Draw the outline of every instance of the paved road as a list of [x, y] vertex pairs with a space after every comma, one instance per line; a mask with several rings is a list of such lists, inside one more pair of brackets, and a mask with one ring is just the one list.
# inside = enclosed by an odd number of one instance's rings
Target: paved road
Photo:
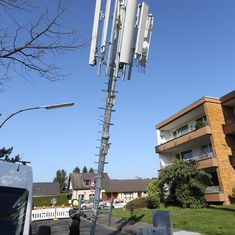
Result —
[[[32, 229], [33, 235], [37, 235], [36, 234], [40, 225], [46, 225], [51, 227], [52, 235], [68, 235], [69, 233], [69, 219], [61, 219], [59, 220], [51, 220], [37, 221], [32, 223]], [[120, 232], [116, 232], [114, 227], [109, 228], [107, 225], [101, 225], [100, 223], [96, 225], [96, 235], [112, 235], [116, 234], [121, 235], [127, 235], [130, 233]], [[80, 229], [80, 234], [83, 235], [89, 235], [90, 233], [91, 223], [89, 220], [83, 219], [81, 220]]]
[[[96, 235], [131, 235], [136, 234], [136, 232], [138, 228], [142, 228], [151, 227], [151, 225], [140, 222], [141, 217], [137, 217], [135, 221], [132, 220], [127, 223], [127, 220], [123, 219], [119, 220], [121, 219], [112, 218], [110, 227], [107, 226], [107, 216], [100, 216], [97, 221], [96, 230]], [[69, 233], [69, 219], [61, 219], [59, 220], [49, 220], [34, 222], [32, 224], [32, 229], [33, 235], [36, 235], [39, 227], [41, 225], [46, 225], [51, 227], [51, 231], [52, 231], [51, 235], [68, 235]], [[83, 218], [81, 219], [80, 230], [80, 234], [83, 235], [90, 235], [91, 221]], [[175, 235], [200, 235], [200, 233], [198, 233], [187, 231], [176, 231], [172, 233]]]

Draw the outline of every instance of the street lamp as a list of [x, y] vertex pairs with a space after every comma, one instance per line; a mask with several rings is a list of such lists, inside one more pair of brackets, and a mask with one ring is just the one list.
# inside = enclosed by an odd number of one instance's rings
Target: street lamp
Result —
[[48, 110], [53, 109], [62, 108], [72, 106], [76, 103], [70, 102], [72, 103], [65, 103], [52, 105], [40, 106], [28, 108], [20, 110], [14, 113], [13, 113], [6, 118], [0, 125], [0, 128], [2, 128], [2, 127], [10, 118], [19, 113], [32, 110], [40, 109], [44, 109]]

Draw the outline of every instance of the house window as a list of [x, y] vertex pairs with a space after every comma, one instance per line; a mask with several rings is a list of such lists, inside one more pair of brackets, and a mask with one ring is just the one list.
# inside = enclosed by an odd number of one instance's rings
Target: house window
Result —
[[88, 180], [83, 181], [85, 182], [85, 185], [89, 186], [90, 185], [90, 181]]
[[177, 160], [180, 160], [181, 158], [179, 153], [178, 153], [175, 155]]
[[210, 179], [211, 181], [209, 185], [207, 186], [217, 186], [219, 185], [219, 181], [217, 172], [215, 168], [209, 168], [205, 169], [205, 172], [211, 175], [211, 179]]
[[188, 133], [188, 125], [186, 125], [178, 129], [178, 135], [183, 135], [187, 133]]
[[193, 157], [192, 150], [186, 150], [188, 151], [181, 152], [181, 156], [183, 160], [185, 160], [189, 159]]
[[132, 200], [133, 198], [133, 193], [124, 193], [124, 198], [122, 199], [129, 201], [127, 200]]
[[201, 146], [202, 152], [202, 153], [207, 154], [212, 152], [212, 148], [211, 144], [207, 144], [209, 145], [205, 145]]
[[173, 132], [173, 137], [175, 138], [188, 133], [188, 125], [186, 125], [178, 129]]

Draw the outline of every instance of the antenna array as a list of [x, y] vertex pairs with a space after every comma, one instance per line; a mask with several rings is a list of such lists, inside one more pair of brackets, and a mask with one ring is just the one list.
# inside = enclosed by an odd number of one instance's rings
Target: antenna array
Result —
[[[120, 77], [123, 81], [126, 77], [130, 81], [133, 64], [134, 62], [140, 70], [145, 70], [149, 52], [152, 31], [154, 18], [149, 12], [149, 8], [148, 4], [144, 2], [138, 5], [137, 0], [114, 0], [116, 1], [106, 0], [105, 8], [102, 4], [104, 4], [104, 0], [96, 0], [93, 26], [89, 60], [89, 64], [93, 66], [98, 64], [98, 76], [100, 76], [102, 66], [105, 65], [105, 75], [108, 79], [106, 94], [106, 101], [102, 123], [102, 129], [99, 150], [99, 154], [98, 169], [95, 178], [95, 192], [92, 213], [92, 218], [91, 235], [95, 235], [95, 230], [102, 183], [102, 178], [104, 170], [105, 160], [109, 148], [111, 144], [109, 141], [109, 129], [112, 124], [111, 121], [111, 116], [116, 97], [116, 82]], [[103, 28], [101, 35], [103, 37], [99, 39], [101, 25]], [[110, 37], [108, 40], [107, 37], [108, 31], [110, 31]], [[113, 7], [113, 13], [110, 17], [110, 12]], [[97, 46], [99, 41], [101, 42], [99, 47]], [[101, 11], [104, 7], [104, 13]]]
[[[111, 0], [106, 0], [106, 4], [104, 14], [102, 11], [102, 4], [105, 1], [97, 0], [95, 10], [91, 43], [89, 60], [89, 64], [93, 66], [98, 64], [98, 76], [100, 76], [101, 66], [106, 65], [106, 71], [105, 76], [110, 77], [111, 69], [109, 68], [115, 66], [123, 80], [125, 77], [126, 71], [128, 68], [128, 78], [130, 80], [133, 61], [134, 60], [138, 67], [142, 69], [146, 67], [149, 51], [154, 18], [149, 12], [149, 8], [148, 4], [144, 2], [140, 4], [137, 4], [137, 0], [115, 0], [114, 8], [112, 17], [110, 17], [111, 5]], [[99, 32], [102, 25], [103, 25], [101, 44], [102, 45], [98, 46], [99, 38]], [[107, 35], [111, 19], [112, 21], [110, 39], [107, 39]], [[116, 53], [120, 55], [118, 60], [114, 61]], [[108, 47], [108, 54], [106, 52]]]

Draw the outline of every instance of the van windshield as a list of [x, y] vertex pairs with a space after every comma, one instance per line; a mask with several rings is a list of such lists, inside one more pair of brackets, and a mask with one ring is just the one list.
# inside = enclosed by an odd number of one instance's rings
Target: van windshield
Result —
[[24, 223], [25, 221], [26, 210], [28, 198], [28, 191], [25, 189], [6, 187], [0, 187], [0, 233], [2, 234], [15, 235], [19, 235], [23, 234]]

